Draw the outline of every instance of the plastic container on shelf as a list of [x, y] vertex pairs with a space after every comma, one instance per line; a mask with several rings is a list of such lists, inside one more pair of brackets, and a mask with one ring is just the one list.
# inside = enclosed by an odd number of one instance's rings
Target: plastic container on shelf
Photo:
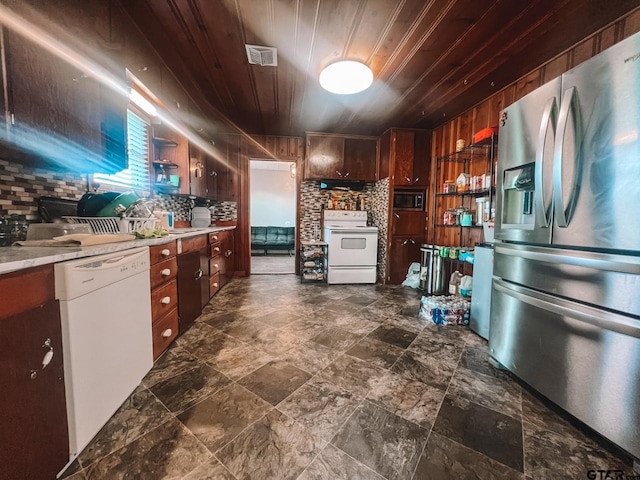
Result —
[[463, 276], [460, 272], [456, 270], [451, 275], [449, 285], [449, 293], [452, 295], [457, 295], [459, 294], [459, 290], [460, 282]]
[[476, 225], [482, 225], [484, 220], [484, 211], [485, 197], [477, 197], [476, 200]]

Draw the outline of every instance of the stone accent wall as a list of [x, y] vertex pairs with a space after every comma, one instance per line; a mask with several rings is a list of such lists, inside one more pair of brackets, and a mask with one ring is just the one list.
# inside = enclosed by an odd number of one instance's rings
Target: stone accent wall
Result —
[[373, 221], [373, 225], [378, 226], [378, 266], [377, 270], [378, 278], [385, 278], [386, 268], [388, 231], [389, 199], [389, 179], [388, 177], [375, 183], [372, 190], [370, 205], [370, 216]]
[[342, 192], [334, 190], [320, 190], [319, 185], [319, 181], [303, 181], [301, 185], [300, 202], [300, 223], [299, 227], [301, 240], [312, 240], [314, 232], [314, 223], [317, 223], [319, 229], [321, 225], [322, 211], [328, 206], [331, 196], [337, 201], [344, 200], [345, 205], [355, 205], [359, 198], [364, 198], [364, 209], [369, 212], [368, 221], [368, 225], [375, 225], [371, 212], [373, 197], [374, 183], [366, 183], [363, 191], [355, 192]]
[[0, 216], [7, 216], [13, 214], [24, 215], [29, 222], [36, 222], [40, 220], [37, 210], [37, 199], [42, 196], [49, 196], [73, 200], [79, 200], [86, 191], [87, 175], [78, 175], [67, 173], [58, 173], [36, 168], [27, 167], [16, 163], [0, 160]]
[[[386, 262], [386, 248], [388, 233], [389, 177], [374, 183], [367, 183], [364, 190], [360, 192], [345, 193], [345, 201], [349, 201], [355, 196], [364, 198], [365, 208], [368, 212], [368, 224], [378, 227], [378, 276], [384, 279]], [[320, 190], [318, 181], [303, 181], [301, 186], [300, 211], [300, 240], [308, 240], [313, 239], [314, 223], [321, 224], [322, 211], [328, 204], [331, 195], [340, 198], [341, 192]]]

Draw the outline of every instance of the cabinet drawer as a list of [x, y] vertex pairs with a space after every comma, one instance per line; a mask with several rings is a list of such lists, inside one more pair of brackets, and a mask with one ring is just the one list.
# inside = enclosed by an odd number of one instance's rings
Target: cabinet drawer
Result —
[[170, 282], [157, 288], [152, 290], [151, 295], [152, 318], [155, 320], [159, 319], [169, 311], [178, 305], [177, 286], [177, 280], [171, 280]]
[[160, 245], [152, 246], [150, 248], [150, 259], [151, 265], [167, 259], [171, 257], [175, 257], [177, 254], [177, 241], [173, 241], [168, 243]]
[[54, 269], [53, 265], [45, 265], [0, 275], [0, 290], [3, 294], [2, 310], [0, 312], [0, 318], [5, 318], [34, 308], [54, 299]]
[[209, 275], [212, 276], [216, 273], [219, 272], [222, 261], [220, 257], [218, 255], [217, 257], [211, 258], [209, 261]]
[[176, 277], [177, 273], [177, 257], [173, 257], [161, 262], [152, 265], [150, 269], [150, 281], [152, 289]]
[[221, 238], [221, 233], [223, 232], [216, 232], [212, 233], [209, 233], [209, 237], [208, 238], [209, 244], [212, 244], [220, 242]]
[[155, 361], [160, 355], [178, 335], [178, 330], [179, 326], [178, 321], [178, 311], [174, 304], [174, 308], [154, 324], [152, 328], [153, 348], [153, 357]]
[[220, 254], [221, 252], [221, 245], [218, 241], [218, 243], [212, 244], [210, 247], [210, 252], [209, 256], [212, 257], [214, 257]]
[[198, 236], [186, 238], [181, 240], [182, 248], [181, 253], [185, 253], [194, 250], [198, 250], [206, 247], [208, 243], [206, 235], [198, 235]]
[[213, 297], [217, 292], [220, 288], [220, 276], [218, 272], [214, 273], [216, 274], [211, 275], [209, 281], [209, 285], [210, 297]]

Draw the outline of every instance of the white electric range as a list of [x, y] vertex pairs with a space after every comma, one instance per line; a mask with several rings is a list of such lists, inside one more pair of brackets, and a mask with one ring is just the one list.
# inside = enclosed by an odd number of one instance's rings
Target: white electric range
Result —
[[332, 284], [365, 283], [375, 283], [376, 279], [378, 227], [367, 226], [367, 211], [323, 210], [324, 239], [328, 246], [328, 260], [327, 283]]

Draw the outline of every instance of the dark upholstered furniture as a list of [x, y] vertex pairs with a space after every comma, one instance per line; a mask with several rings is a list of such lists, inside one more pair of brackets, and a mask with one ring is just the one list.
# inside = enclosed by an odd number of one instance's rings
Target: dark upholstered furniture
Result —
[[269, 250], [286, 250], [291, 255], [295, 248], [295, 227], [257, 226], [251, 226], [251, 245], [252, 253], [257, 250], [266, 255]]

